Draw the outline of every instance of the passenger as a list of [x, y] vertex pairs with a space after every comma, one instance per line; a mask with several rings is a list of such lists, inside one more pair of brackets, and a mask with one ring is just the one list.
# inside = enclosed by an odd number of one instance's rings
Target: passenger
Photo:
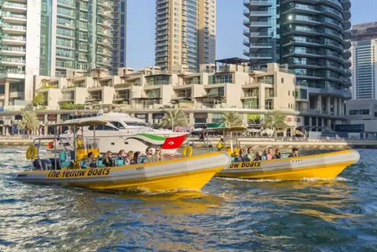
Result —
[[223, 151], [224, 149], [224, 140], [222, 136], [217, 145], [218, 152], [219, 151]]
[[275, 154], [273, 158], [274, 159], [281, 159], [282, 158], [280, 150], [278, 148], [275, 150]]
[[107, 167], [111, 167], [113, 166], [113, 162], [111, 157], [112, 155], [113, 154], [109, 151], [107, 151], [104, 156], [103, 159], [103, 164]]
[[134, 153], [134, 158], [133, 160], [134, 164], [139, 164], [144, 162], [143, 158], [141, 157], [141, 153], [138, 151]]
[[162, 155], [161, 150], [160, 148], [156, 148], [154, 156], [153, 155], [154, 162], [158, 162], [162, 160]]
[[246, 151], [244, 149], [240, 149], [238, 159], [237, 161], [239, 162], [243, 162], [246, 161]]
[[292, 148], [292, 152], [289, 157], [299, 157], [299, 153], [298, 148]]
[[263, 160], [262, 155], [263, 155], [261, 151], [257, 151], [257, 153], [255, 157], [254, 161], [262, 161]]
[[124, 161], [125, 163], [125, 165], [135, 164], [134, 156], [134, 152], [133, 151], [129, 151], [127, 154], [127, 155]]
[[266, 156], [267, 160], [272, 160], [273, 158], [273, 151], [271, 147], [269, 147], [267, 153], [267, 154]]
[[96, 168], [97, 166], [96, 160], [94, 156], [93, 152], [89, 152], [86, 159], [84, 159], [83, 163], [83, 167], [86, 168]]
[[254, 161], [255, 159], [255, 154], [254, 154], [252, 149], [250, 146], [247, 150], [246, 161]]
[[155, 161], [154, 159], [153, 150], [151, 147], [148, 147], [146, 150], [146, 158], [144, 159], [144, 163], [151, 163]]
[[119, 151], [118, 154], [117, 158], [120, 160], [124, 160], [125, 159], [127, 155], [125, 151], [125, 149], [124, 151], [123, 149]]

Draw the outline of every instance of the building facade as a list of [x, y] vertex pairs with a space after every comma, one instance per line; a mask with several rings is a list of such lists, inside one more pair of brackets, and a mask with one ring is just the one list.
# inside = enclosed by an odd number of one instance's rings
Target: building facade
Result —
[[360, 100], [350, 100], [346, 102], [346, 112], [349, 124], [354, 125], [363, 125], [364, 132], [377, 132], [377, 99], [362, 99]]
[[352, 41], [351, 53], [352, 55], [351, 60], [352, 64], [351, 68], [352, 74], [352, 99], [377, 99], [377, 91], [376, 93], [377, 78], [376, 74], [377, 68], [377, 38], [375, 39], [360, 41]]
[[[350, 8], [351, 4], [349, 0], [298, 1], [292, 0], [276, 0], [258, 1], [244, 0], [245, 8], [244, 15], [248, 18], [243, 22], [247, 29], [243, 32], [247, 38], [244, 42], [247, 48], [244, 53], [249, 59], [254, 68], [259, 68], [269, 62], [275, 61], [283, 64], [287, 64], [289, 69], [297, 76], [296, 87], [306, 98], [304, 103], [296, 104], [298, 110], [312, 110], [318, 112], [317, 126], [322, 126], [323, 121], [328, 126], [334, 122], [325, 119], [330, 116], [344, 117], [344, 101], [351, 98], [350, 90], [351, 82], [351, 73], [349, 69], [351, 63], [349, 59], [351, 55], [349, 50], [351, 46], [350, 37]], [[305, 120], [308, 125], [312, 117], [305, 115]]]
[[[343, 122], [343, 117], [338, 114], [331, 114], [332, 111], [322, 112], [308, 109], [296, 110], [303, 103], [307, 103], [308, 96], [297, 88], [295, 75], [288, 71], [286, 67], [273, 63], [268, 64], [266, 68], [250, 72], [247, 63], [237, 65], [220, 62], [218, 68], [213, 64], [205, 64], [200, 66], [200, 71], [193, 72], [179, 66], [170, 71], [163, 70], [159, 67], [148, 67], [138, 71], [128, 68], [119, 68], [118, 75], [112, 76], [107, 70], [97, 69], [89, 73], [84, 72], [76, 73], [76, 77], [72, 78], [58, 77], [34, 76], [36, 92], [44, 94], [46, 108], [53, 111], [65, 108], [67, 104], [81, 104], [80, 108], [92, 109], [100, 106], [114, 110], [120, 110], [153, 124], [158, 124], [165, 110], [180, 108], [186, 113], [190, 123], [194, 127], [203, 127], [204, 123], [220, 122], [227, 111], [238, 111], [242, 116], [245, 124], [253, 124], [263, 121], [264, 116], [271, 111], [278, 110], [287, 115], [287, 123], [291, 128], [304, 127], [308, 130], [320, 131]], [[336, 111], [341, 111], [341, 105], [336, 103]], [[305, 120], [303, 115], [308, 116], [311, 120]]]
[[33, 75], [56, 76], [67, 76], [73, 72], [69, 69], [85, 70], [96, 68], [106, 68], [115, 73], [119, 67], [124, 67], [126, 58], [125, 42], [126, 34], [126, 0], [98, 0], [90, 1], [68, 0], [10, 0], [0, 2], [1, 10], [0, 16], [1, 20], [0, 61], [0, 107], [4, 109], [8, 107], [22, 107], [33, 98]]
[[174, 66], [180, 65], [185, 66], [192, 70], [198, 70], [200, 64], [215, 63], [216, 41], [216, 0], [156, 0], [156, 30], [155, 53], [155, 65], [161, 67], [161, 69], [170, 69]]
[[352, 36], [351, 59], [352, 67], [351, 65], [352, 77], [352, 99], [377, 99], [376, 88], [377, 81], [376, 77], [377, 65], [377, 58], [376, 54], [377, 44], [377, 22], [373, 22], [371, 23], [366, 23], [354, 25], [351, 31]]

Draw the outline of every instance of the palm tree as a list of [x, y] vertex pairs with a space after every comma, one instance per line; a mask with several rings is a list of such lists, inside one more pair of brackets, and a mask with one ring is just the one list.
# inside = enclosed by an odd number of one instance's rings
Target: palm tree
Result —
[[252, 114], [254, 115], [250, 115], [250, 117], [248, 119], [248, 123], [251, 124], [255, 125], [256, 126], [260, 126], [262, 121], [261, 118], [262, 117], [258, 114]]
[[40, 125], [40, 121], [38, 119], [36, 114], [32, 111], [30, 111], [24, 110], [21, 115], [22, 116], [22, 120], [19, 122], [18, 123], [18, 128], [26, 131], [27, 136], [29, 136], [34, 130], [38, 129]]
[[274, 111], [265, 115], [265, 117], [263, 123], [263, 127], [264, 129], [269, 128], [273, 130], [276, 138], [277, 135], [277, 130], [284, 130], [289, 127], [288, 126], [285, 122], [286, 120], [286, 115], [284, 114], [280, 111]]
[[186, 126], [188, 125], [187, 118], [184, 112], [180, 109], [176, 109], [171, 111], [165, 112], [165, 113], [162, 119], [161, 118], [160, 126], [165, 127], [171, 127], [174, 132], [176, 126]]
[[236, 112], [225, 112], [224, 114], [224, 118], [222, 120], [226, 127], [236, 127], [243, 126], [243, 122], [242, 118], [240, 114]]

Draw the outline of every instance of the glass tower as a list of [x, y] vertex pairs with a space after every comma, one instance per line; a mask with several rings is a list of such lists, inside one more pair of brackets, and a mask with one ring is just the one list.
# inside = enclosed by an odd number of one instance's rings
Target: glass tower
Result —
[[[256, 1], [244, 0], [245, 10], [244, 15], [248, 18], [243, 22], [247, 29], [243, 32], [247, 39], [243, 42], [247, 47], [244, 54], [249, 57], [253, 68], [263, 67], [268, 62], [277, 62], [285, 65], [296, 74], [296, 85], [298, 89], [296, 94], [308, 93], [307, 97], [300, 97], [296, 103], [296, 109], [314, 117], [305, 118], [307, 125], [313, 124], [320, 128], [332, 125], [334, 121], [324, 122], [324, 115], [331, 117], [335, 116], [342, 117], [344, 113], [344, 99], [350, 99], [349, 88], [351, 84], [350, 78], [351, 74], [349, 69], [351, 64], [349, 59], [351, 55], [349, 50], [351, 45], [350, 39], [350, 5], [350, 0], [260, 0]], [[308, 122], [315, 120], [316, 124]]]
[[169, 0], [156, 0], [156, 42], [155, 63], [163, 69], [169, 69], [173, 66], [178, 65], [183, 65], [193, 70], [197, 70], [200, 64], [215, 62], [216, 24], [216, 0], [183, 0], [179, 1]]
[[51, 0], [42, 0], [41, 17], [41, 29], [40, 52], [41, 56], [40, 67], [40, 73], [45, 75], [60, 76], [66, 76], [66, 69], [73, 69], [86, 70], [96, 68], [106, 68], [113, 72], [119, 67], [125, 66], [126, 54], [125, 45], [126, 47], [126, 0], [59, 0], [55, 1]]

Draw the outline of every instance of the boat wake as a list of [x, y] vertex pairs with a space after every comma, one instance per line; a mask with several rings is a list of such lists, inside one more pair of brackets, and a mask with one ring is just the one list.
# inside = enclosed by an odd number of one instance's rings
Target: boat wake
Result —
[[254, 183], [254, 182], [258, 183], [258, 182], [262, 183], [260, 182], [280, 182], [284, 180], [276, 179], [248, 179], [232, 178], [227, 178], [219, 177], [216, 179], [231, 181], [235, 181], [250, 182]]
[[343, 182], [347, 182], [352, 180], [340, 177], [337, 177], [333, 179], [319, 178], [304, 178], [300, 180], [303, 181], [308, 182], [325, 181], [330, 181]]
[[[276, 182], [289, 181], [291, 180], [272, 179], [250, 179], [232, 178], [227, 178], [219, 177], [215, 179], [217, 179], [229, 181], [238, 181], [255, 183]], [[303, 178], [300, 180], [299, 181], [311, 182], [324, 181], [328, 181], [345, 182], [352, 181], [346, 178], [338, 177], [334, 179], [318, 178]]]

